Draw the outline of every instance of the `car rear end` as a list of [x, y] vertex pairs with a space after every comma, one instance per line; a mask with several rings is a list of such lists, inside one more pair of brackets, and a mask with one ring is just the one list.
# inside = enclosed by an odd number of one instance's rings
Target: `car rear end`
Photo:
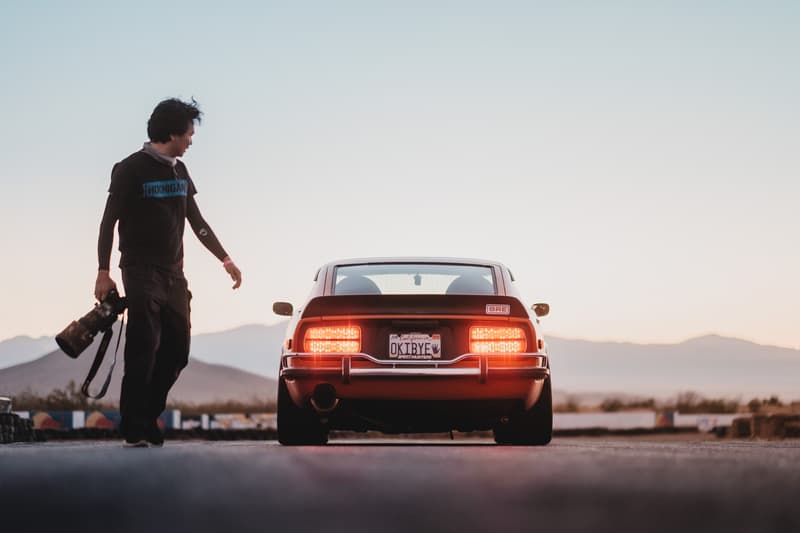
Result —
[[[550, 371], [545, 345], [522, 303], [515, 297], [499, 294], [497, 277], [503, 274], [490, 266], [473, 269], [460, 265], [402, 265], [357, 265], [358, 269], [336, 268], [331, 272], [328, 290], [306, 304], [283, 354], [280, 377], [294, 408], [307, 410], [307, 417], [327, 429], [380, 430], [387, 433], [491, 429], [501, 427], [520, 412], [528, 412], [536, 406], [549, 383]], [[351, 281], [358, 276], [373, 282], [359, 285]]]

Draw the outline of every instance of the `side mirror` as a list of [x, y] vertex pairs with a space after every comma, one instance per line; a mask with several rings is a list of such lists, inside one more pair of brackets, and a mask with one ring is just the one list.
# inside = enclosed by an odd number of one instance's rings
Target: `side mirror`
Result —
[[287, 302], [273, 302], [273, 312], [278, 315], [285, 316], [292, 316], [294, 310], [292, 304]]
[[548, 315], [550, 311], [550, 306], [546, 303], [536, 303], [531, 307], [537, 317], [543, 317]]

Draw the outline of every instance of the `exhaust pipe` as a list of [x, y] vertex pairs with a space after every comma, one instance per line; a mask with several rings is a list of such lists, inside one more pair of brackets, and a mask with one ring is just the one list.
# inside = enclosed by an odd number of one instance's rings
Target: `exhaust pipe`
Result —
[[318, 414], [326, 414], [332, 412], [339, 405], [339, 400], [336, 396], [336, 390], [331, 384], [325, 383], [316, 386], [313, 393], [310, 401], [313, 407]]

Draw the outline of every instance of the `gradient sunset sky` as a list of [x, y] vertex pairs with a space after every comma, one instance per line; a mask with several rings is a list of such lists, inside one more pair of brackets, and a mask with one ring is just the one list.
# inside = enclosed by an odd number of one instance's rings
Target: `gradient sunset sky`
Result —
[[244, 274], [244, 286], [235, 293], [219, 262], [186, 230], [186, 273], [193, 291], [193, 333], [217, 331], [249, 323], [273, 323], [272, 301], [303, 302], [318, 266], [334, 258], [409, 255], [483, 257], [505, 262], [530, 302], [549, 301], [553, 313], [544, 321], [545, 333], [585, 339], [672, 343], [709, 332], [800, 349], [800, 3], [793, 1], [724, 1], [442, 2], [138, 2], [119, 7], [107, 2], [7, 1], [0, 6], [0, 154], [2, 242], [0, 340], [19, 335], [53, 335], [92, 306], [97, 234], [112, 165], [142, 146], [151, 109], [165, 97], [196, 98], [206, 115], [184, 160], [197, 185], [200, 209]]

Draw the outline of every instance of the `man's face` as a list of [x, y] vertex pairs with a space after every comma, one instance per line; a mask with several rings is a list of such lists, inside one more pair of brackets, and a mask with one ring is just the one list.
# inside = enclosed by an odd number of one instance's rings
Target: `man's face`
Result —
[[179, 136], [175, 135], [172, 135], [169, 143], [170, 153], [172, 157], [182, 157], [192, 143], [192, 137], [195, 132], [193, 121], [187, 130], [184, 134]]

